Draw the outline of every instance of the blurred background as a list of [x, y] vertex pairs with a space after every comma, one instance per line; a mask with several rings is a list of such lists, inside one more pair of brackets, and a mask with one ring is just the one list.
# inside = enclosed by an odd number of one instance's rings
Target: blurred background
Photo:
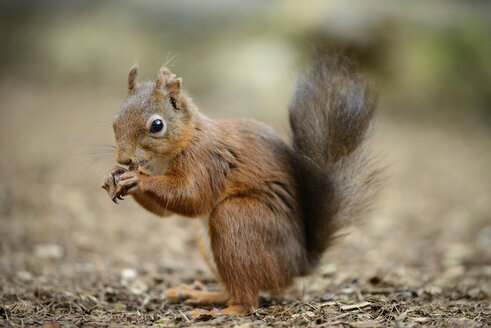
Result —
[[[124, 269], [136, 272], [139, 282], [129, 294], [149, 293], [188, 279], [211, 278], [196, 252], [193, 232], [189, 220], [174, 218], [158, 220], [128, 199], [115, 206], [100, 187], [102, 177], [116, 163], [104, 144], [113, 144], [111, 121], [125, 98], [127, 73], [135, 62], [140, 66], [140, 80], [155, 80], [158, 69], [165, 63], [184, 80], [184, 88], [190, 92], [203, 112], [212, 117], [228, 118], [249, 117], [266, 122], [287, 139], [288, 133], [287, 109], [297, 73], [308, 67], [315, 46], [330, 48], [354, 58], [379, 91], [379, 112], [371, 143], [387, 169], [388, 183], [378, 202], [376, 211], [363, 227], [355, 227], [350, 235], [327, 255], [319, 274], [304, 283], [304, 297], [315, 297], [355, 279], [361, 282], [378, 275], [397, 284], [427, 288], [436, 293], [460, 289], [469, 299], [488, 299], [491, 258], [491, 7], [490, 1], [206, 1], [57, 1], [3, 0], [0, 4], [0, 31], [3, 39], [0, 55], [0, 278], [5, 302], [16, 293], [28, 293], [36, 286], [89, 289], [112, 281], [123, 284]], [[155, 276], [178, 272], [165, 277], [164, 285], [157, 286]]]

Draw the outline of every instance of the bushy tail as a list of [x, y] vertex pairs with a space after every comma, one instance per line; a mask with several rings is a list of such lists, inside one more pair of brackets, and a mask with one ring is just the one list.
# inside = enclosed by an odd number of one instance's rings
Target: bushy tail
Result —
[[289, 116], [292, 133], [292, 146], [297, 157], [296, 167], [299, 177], [307, 240], [306, 240], [311, 268], [317, 264], [322, 254], [337, 235], [339, 230], [364, 216], [375, 195], [380, 179], [380, 170], [376, 168], [365, 144], [368, 129], [375, 110], [376, 97], [357, 69], [355, 64], [340, 55], [328, 58], [317, 58], [312, 68], [302, 77], [298, 79], [296, 89], [289, 110]]

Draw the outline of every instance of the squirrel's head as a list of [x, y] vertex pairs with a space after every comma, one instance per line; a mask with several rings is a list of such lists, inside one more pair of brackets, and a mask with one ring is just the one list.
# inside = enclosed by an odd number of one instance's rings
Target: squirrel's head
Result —
[[129, 72], [128, 81], [128, 95], [118, 114], [114, 118], [113, 125], [116, 142], [116, 159], [118, 163], [135, 167], [144, 167], [159, 159], [168, 159], [179, 153], [188, 143], [192, 135], [193, 125], [193, 114], [196, 108], [181, 89], [182, 79], [177, 77], [164, 67], [160, 69], [156, 82], [147, 82], [140, 85], [137, 79], [138, 67], [134, 66]]

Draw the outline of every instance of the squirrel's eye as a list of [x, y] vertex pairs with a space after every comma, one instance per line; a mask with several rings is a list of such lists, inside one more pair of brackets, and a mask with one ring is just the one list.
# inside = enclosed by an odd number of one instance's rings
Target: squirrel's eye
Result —
[[164, 125], [163, 124], [162, 120], [158, 119], [155, 119], [151, 124], [150, 131], [151, 133], [155, 133], [160, 132], [163, 128]]

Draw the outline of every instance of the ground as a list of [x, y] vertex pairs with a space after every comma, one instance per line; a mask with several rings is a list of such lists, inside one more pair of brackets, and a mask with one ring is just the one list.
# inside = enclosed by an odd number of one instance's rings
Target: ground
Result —
[[[98, 106], [117, 108], [116, 103], [106, 104], [104, 94], [83, 98], [72, 97], [77, 91], [68, 91], [54, 103], [44, 91], [27, 99], [5, 100], [11, 90], [3, 88], [2, 108], [20, 108], [24, 110], [2, 111], [1, 135], [2, 145], [0, 200], [0, 325], [7, 327], [45, 326], [50, 327], [80, 326], [101, 327], [146, 326], [158, 327], [197, 326], [247, 327], [252, 326], [415, 327], [431, 326], [484, 327], [491, 324], [490, 296], [491, 258], [491, 183], [489, 169], [491, 165], [491, 139], [487, 132], [469, 127], [445, 127], [422, 123], [380, 119], [375, 130], [372, 143], [387, 170], [387, 182], [374, 211], [363, 224], [355, 227], [327, 253], [318, 270], [311, 276], [297, 280], [293, 287], [281, 295], [262, 295], [259, 308], [244, 316], [200, 317], [195, 321], [185, 316], [191, 306], [167, 304], [163, 295], [166, 289], [182, 283], [202, 282], [210, 289], [219, 288], [198, 254], [190, 220], [181, 218], [157, 219], [127, 199], [115, 206], [99, 186], [104, 173], [111, 168], [112, 159], [97, 162], [97, 157], [106, 153], [80, 151], [78, 136], [84, 136], [88, 124], [84, 110], [92, 110], [91, 122], [100, 121], [110, 137], [110, 117], [97, 111]], [[56, 125], [50, 123], [54, 112], [57, 116]]]

